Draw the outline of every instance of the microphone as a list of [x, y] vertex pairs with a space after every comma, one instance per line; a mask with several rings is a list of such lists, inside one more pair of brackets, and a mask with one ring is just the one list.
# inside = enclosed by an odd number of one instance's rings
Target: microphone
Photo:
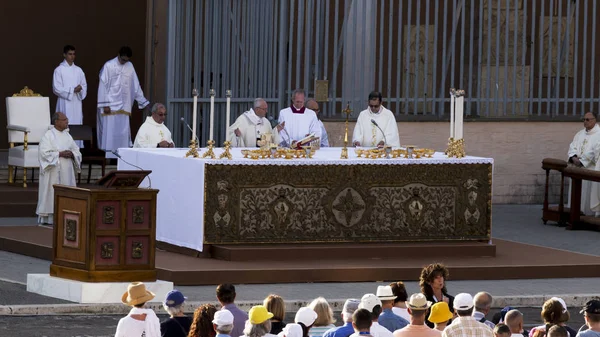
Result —
[[199, 145], [199, 138], [193, 132], [193, 130], [187, 122], [186, 122], [184, 117], [181, 117], [180, 120], [181, 123], [185, 124], [197, 141], [198, 144], [196, 145]]
[[371, 119], [371, 123], [374, 125], [382, 132], [384, 140], [384, 146], [387, 145], [387, 141], [386, 136], [382, 129], [381, 128], [376, 122], [374, 119]]
[[[116, 150], [111, 150], [110, 152], [118, 158], [127, 164], [136, 168], [142, 171], [146, 171], [144, 169], [127, 161], [124, 159], [122, 157]], [[149, 181], [149, 187], [147, 188], [151, 189], [151, 179], [149, 174], [147, 177]]]

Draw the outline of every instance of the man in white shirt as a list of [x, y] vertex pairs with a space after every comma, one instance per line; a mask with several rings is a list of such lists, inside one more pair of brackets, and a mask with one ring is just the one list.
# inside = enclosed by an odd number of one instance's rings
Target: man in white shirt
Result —
[[487, 325], [492, 329], [494, 329], [495, 325], [494, 323], [486, 319], [486, 315], [488, 314], [490, 310], [492, 305], [493, 299], [492, 295], [486, 292], [480, 292], [475, 295], [474, 300], [474, 307], [475, 309], [473, 313], [473, 317], [478, 321]]
[[286, 147], [293, 146], [298, 141], [304, 139], [307, 135], [312, 135], [315, 137], [321, 137], [321, 128], [315, 112], [305, 107], [305, 92], [301, 89], [296, 89], [292, 95], [292, 104], [291, 106], [280, 111], [278, 120], [279, 124], [277, 127], [279, 134], [281, 145]]
[[131, 147], [130, 117], [134, 99], [138, 103], [138, 107], [142, 109], [149, 105], [149, 101], [145, 98], [136, 73], [134, 68], [130, 60], [132, 56], [132, 51], [130, 47], [125, 46], [120, 49], [118, 56], [106, 62], [100, 72], [100, 81], [98, 91], [98, 108], [97, 121], [98, 147], [106, 151], [107, 158], [115, 158], [111, 151], [126, 147]]
[[[600, 155], [600, 128], [597, 124], [597, 113], [593, 112], [587, 112], [583, 118], [584, 129], [580, 130], [575, 136], [569, 148], [568, 155], [568, 162], [574, 166], [594, 170], [600, 170], [600, 165], [596, 162], [596, 158]], [[585, 180], [582, 180], [580, 211], [588, 215], [592, 215], [596, 212], [600, 212], [600, 191], [598, 188], [598, 183]], [[570, 205], [572, 189], [570, 186], [569, 193], [568, 204]]]
[[313, 99], [309, 99], [306, 103], [306, 107], [309, 109], [314, 111], [317, 116], [319, 125], [320, 125], [321, 130], [320, 147], [329, 147], [328, 135], [323, 123], [320, 119], [319, 117], [320, 111], [319, 104]]
[[380, 299], [374, 294], [366, 294], [361, 298], [361, 302], [359, 305], [359, 309], [365, 309], [371, 313], [372, 323], [370, 329], [370, 334], [374, 337], [393, 337], [393, 333], [378, 323], [378, 318], [382, 311], [382, 303]]
[[[74, 64], [76, 56], [75, 46], [67, 45], [63, 49], [64, 61], [54, 70], [53, 79], [53, 93], [58, 96], [56, 108], [56, 112], [62, 112], [68, 117], [70, 125], [83, 125], [82, 102], [87, 97], [87, 84], [85, 75], [81, 68]], [[79, 148], [83, 147], [83, 141], [75, 141]]]
[[253, 102], [253, 108], [239, 116], [233, 124], [227, 128], [227, 141], [230, 141], [233, 147], [256, 147], [258, 146], [257, 142], [266, 134], [271, 134], [271, 142], [278, 145], [276, 129], [271, 127], [270, 121], [265, 118], [268, 111], [268, 103], [262, 98], [256, 98]]
[[154, 147], [170, 148], [175, 147], [171, 137], [171, 133], [167, 127], [163, 124], [167, 115], [166, 108], [162, 103], [155, 103], [151, 109], [152, 115], [146, 118], [146, 120], [139, 129], [134, 142], [134, 147], [143, 148], [156, 148]]
[[511, 337], [523, 337], [525, 332], [523, 327], [524, 323], [523, 314], [518, 310], [514, 309], [507, 312], [504, 321], [506, 325], [510, 328], [511, 332]]
[[[369, 94], [369, 107], [361, 112], [358, 118], [353, 134], [353, 142], [354, 146], [372, 147], [383, 147], [385, 144], [393, 147], [399, 147], [400, 143], [397, 124], [393, 113], [382, 105], [382, 93], [374, 91]], [[373, 120], [377, 125], [372, 122]]]
[[55, 112], [52, 117], [53, 127], [46, 132], [39, 143], [39, 151], [38, 156], [40, 164], [39, 177], [38, 203], [36, 213], [38, 216], [38, 222], [44, 224], [53, 224], [54, 202], [54, 192], [53, 185], [57, 184], [71, 186], [76, 186], [76, 182], [75, 173], [80, 171], [80, 167], [82, 156], [77, 146], [68, 131], [68, 119], [66, 115], [60, 112]]

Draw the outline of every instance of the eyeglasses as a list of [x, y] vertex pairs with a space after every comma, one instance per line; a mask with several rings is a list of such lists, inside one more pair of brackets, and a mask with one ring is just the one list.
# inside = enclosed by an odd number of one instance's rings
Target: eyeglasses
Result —
[[268, 110], [268, 108], [262, 107], [257, 107], [254, 109], [260, 109], [266, 111]]
[[377, 109], [381, 106], [379, 105], [370, 105], [369, 103], [369, 107], [375, 109]]
[[156, 114], [161, 117], [166, 117], [167, 115], [167, 113], [163, 113], [165, 114]]
[[595, 118], [591, 117], [593, 118], [583, 118], [580, 120], [586, 122], [595, 120]]

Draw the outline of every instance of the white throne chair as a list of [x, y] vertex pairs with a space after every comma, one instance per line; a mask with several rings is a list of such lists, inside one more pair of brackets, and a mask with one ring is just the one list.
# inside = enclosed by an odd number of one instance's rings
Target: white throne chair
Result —
[[49, 98], [35, 93], [27, 87], [26, 87], [17, 94], [6, 98], [8, 140], [9, 144], [8, 159], [8, 179], [9, 183], [13, 183], [13, 174], [15, 169], [19, 167], [23, 167], [23, 187], [27, 187], [27, 168], [39, 168], [38, 149], [38, 144], [50, 125], [51, 123]]

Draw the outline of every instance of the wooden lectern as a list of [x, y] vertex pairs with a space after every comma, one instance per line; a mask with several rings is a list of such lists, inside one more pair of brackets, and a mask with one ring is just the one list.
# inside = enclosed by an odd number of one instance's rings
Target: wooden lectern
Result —
[[155, 258], [156, 204], [158, 190], [137, 187], [151, 171], [137, 171], [112, 171], [97, 181], [98, 187], [88, 189], [61, 185], [54, 185], [54, 216], [53, 259], [50, 268], [50, 276], [88, 282], [111, 282], [156, 281]]

